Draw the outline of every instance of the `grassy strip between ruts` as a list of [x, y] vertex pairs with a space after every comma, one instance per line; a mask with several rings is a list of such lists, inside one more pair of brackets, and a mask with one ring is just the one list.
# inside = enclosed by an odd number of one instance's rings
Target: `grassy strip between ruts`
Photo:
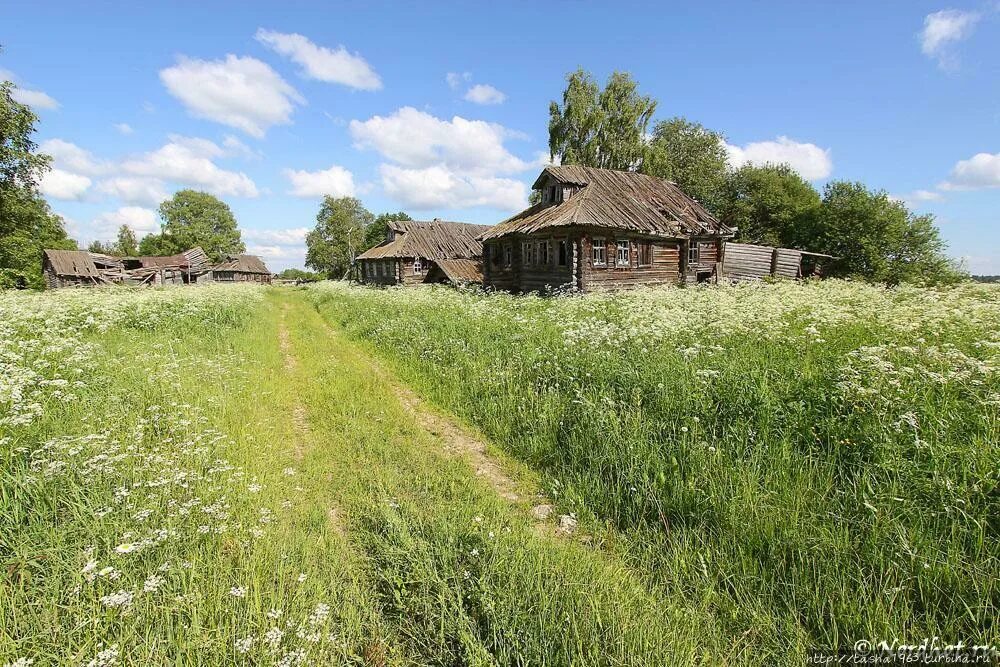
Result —
[[[46, 295], [3, 304], [8, 342], [2, 360], [22, 384], [8, 386], [7, 418], [0, 428], [0, 454], [5, 458], [0, 486], [0, 546], [4, 567], [0, 587], [0, 664], [31, 659], [37, 664], [613, 664], [712, 663], [739, 656], [745, 646], [723, 642], [704, 606], [667, 600], [636, 571], [588, 546], [538, 533], [524, 512], [497, 498], [464, 463], [440, 454], [440, 443], [416, 426], [394, 398], [392, 384], [367, 370], [368, 357], [330, 330], [298, 293], [219, 289]], [[296, 364], [288, 365], [278, 344], [280, 327], [285, 326]], [[79, 366], [70, 397], [56, 369]]]

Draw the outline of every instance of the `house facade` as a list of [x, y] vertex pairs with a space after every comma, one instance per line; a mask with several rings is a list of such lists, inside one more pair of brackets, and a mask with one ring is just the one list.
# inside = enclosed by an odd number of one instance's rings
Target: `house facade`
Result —
[[362, 283], [380, 285], [414, 285], [426, 283], [481, 283], [483, 279], [482, 254], [482, 242], [476, 238], [490, 227], [480, 225], [436, 220], [430, 221], [395, 221], [388, 223], [387, 240], [357, 256], [356, 277]]
[[541, 202], [485, 231], [481, 236], [484, 250], [483, 285], [519, 293], [567, 288], [583, 291], [713, 280], [719, 275], [723, 244], [736, 231], [724, 225], [696, 201], [686, 195], [672, 182], [641, 174], [575, 166], [554, 166], [544, 169], [532, 187], [541, 193]]

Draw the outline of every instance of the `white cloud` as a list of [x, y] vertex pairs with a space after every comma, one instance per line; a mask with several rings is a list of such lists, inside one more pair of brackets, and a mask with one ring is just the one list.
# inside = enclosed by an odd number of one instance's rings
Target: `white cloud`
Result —
[[921, 33], [921, 46], [923, 53], [929, 57], [936, 58], [940, 67], [947, 69], [954, 69], [958, 63], [957, 58], [948, 50], [951, 45], [969, 36], [981, 16], [978, 12], [973, 12], [949, 9], [932, 13], [926, 16], [924, 22], [924, 27]]
[[258, 150], [254, 150], [241, 141], [236, 137], [232, 135], [225, 135], [222, 145], [225, 150], [227, 155], [237, 156], [245, 159], [252, 160], [261, 159], [262, 153]]
[[126, 206], [113, 211], [104, 213], [95, 218], [90, 225], [94, 238], [110, 238], [114, 236], [121, 225], [127, 225], [140, 237], [150, 233], [158, 232], [160, 228], [156, 212], [151, 209], [133, 206]]
[[11, 93], [12, 98], [19, 103], [27, 105], [37, 109], [57, 109], [60, 105], [55, 99], [42, 91], [26, 89], [15, 87]]
[[338, 83], [361, 90], [379, 90], [382, 86], [381, 80], [365, 59], [358, 54], [350, 54], [342, 44], [335, 50], [317, 45], [303, 35], [292, 33], [282, 33], [259, 29], [255, 36], [256, 40], [278, 53], [291, 59], [302, 67], [301, 76], [327, 82]]
[[500, 104], [506, 100], [506, 95], [491, 85], [482, 84], [478, 84], [471, 87], [466, 93], [464, 97], [465, 100], [479, 104], [485, 105]]
[[518, 210], [526, 205], [527, 197], [525, 184], [515, 179], [466, 175], [441, 165], [418, 169], [409, 169], [383, 163], [380, 168], [383, 187], [389, 196], [414, 209], [457, 208], [481, 206], [505, 210]]
[[130, 135], [134, 133], [134, 129], [130, 125], [126, 123], [116, 123], [114, 126], [121, 134], [126, 135]]
[[350, 123], [350, 131], [358, 148], [374, 148], [385, 157], [406, 167], [421, 168], [439, 164], [480, 174], [521, 172], [531, 165], [511, 154], [504, 146], [504, 140], [517, 135], [501, 126], [477, 120], [468, 120], [455, 115], [449, 122], [410, 107], [404, 107], [387, 117], [375, 116], [364, 122], [355, 120]]
[[938, 186], [941, 190], [972, 190], [1000, 188], [1000, 154], [978, 153], [969, 159], [959, 161], [952, 170], [948, 180]]
[[40, 181], [40, 189], [43, 195], [56, 199], [65, 200], [79, 200], [85, 195], [92, 182], [87, 176], [76, 174], [58, 168], [54, 168], [44, 173]]
[[218, 196], [257, 197], [259, 193], [253, 181], [244, 173], [225, 170], [214, 163], [211, 158], [223, 156], [226, 152], [213, 142], [203, 139], [171, 135], [170, 142], [156, 150], [125, 161], [120, 168], [128, 175], [174, 182], [204, 189]]
[[448, 72], [446, 75], [446, 81], [451, 89], [456, 90], [461, 87], [463, 83], [469, 81], [471, 78], [471, 73], [469, 72], [460, 73], [456, 72]]
[[306, 227], [298, 227], [300, 228], [276, 229], [252, 229], [242, 230], [242, 235], [245, 240], [276, 245], [304, 245], [306, 236], [310, 230]]
[[97, 159], [88, 151], [70, 142], [57, 138], [44, 141], [39, 145], [39, 152], [52, 157], [54, 166], [70, 172], [92, 176], [104, 174], [110, 169], [110, 165], [103, 161]]
[[742, 147], [726, 144], [729, 164], [736, 168], [748, 163], [756, 165], [773, 164], [788, 164], [807, 180], [816, 180], [828, 177], [832, 173], [833, 165], [829, 149], [823, 149], [811, 143], [796, 142], [784, 136], [780, 136], [774, 141], [752, 142]]
[[356, 189], [352, 173], [341, 166], [333, 165], [329, 169], [313, 172], [299, 170], [285, 169], [283, 173], [291, 183], [292, 187], [289, 193], [295, 196], [309, 198], [329, 195], [335, 197], [351, 196], [355, 194]]
[[908, 203], [935, 202], [944, 201], [944, 196], [939, 192], [928, 190], [918, 189], [901, 197], [902, 200]]
[[251, 57], [240, 57], [230, 54], [224, 60], [208, 61], [180, 56], [176, 65], [160, 71], [161, 80], [171, 94], [180, 100], [192, 115], [211, 120], [239, 129], [254, 137], [263, 137], [269, 126], [290, 123], [295, 103], [305, 103], [300, 94], [268, 65]]
[[99, 192], [115, 197], [129, 204], [143, 204], [149, 206], [155, 206], [169, 197], [165, 184], [158, 178], [131, 176], [118, 176], [103, 180], [96, 186]]

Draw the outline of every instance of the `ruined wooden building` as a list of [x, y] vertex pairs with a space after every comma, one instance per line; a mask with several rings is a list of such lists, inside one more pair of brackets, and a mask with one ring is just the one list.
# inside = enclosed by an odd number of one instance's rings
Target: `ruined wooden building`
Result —
[[712, 280], [718, 273], [723, 243], [735, 233], [672, 182], [642, 174], [576, 166], [553, 166], [545, 168], [532, 187], [540, 192], [542, 201], [484, 232], [484, 286], [522, 292], [568, 287], [584, 291], [596, 288], [613, 288]]
[[254, 256], [242, 255], [231, 257], [222, 263], [214, 264], [199, 246], [184, 252], [169, 256], [117, 257], [80, 250], [44, 250], [43, 255], [43, 272], [47, 286], [51, 288], [75, 287], [118, 284], [139, 286], [178, 285], [217, 281], [239, 281], [270, 282], [271, 274], [260, 259]]
[[388, 223], [387, 240], [357, 256], [357, 279], [363, 283], [383, 285], [434, 283], [449, 282], [453, 284], [466, 283], [481, 283], [483, 279], [482, 254], [482, 242], [476, 237], [488, 230], [488, 226], [436, 220], [430, 221], [395, 221]]

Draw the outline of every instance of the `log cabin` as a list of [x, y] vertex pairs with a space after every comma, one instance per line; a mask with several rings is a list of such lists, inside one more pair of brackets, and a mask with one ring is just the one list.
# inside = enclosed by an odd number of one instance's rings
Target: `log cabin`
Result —
[[660, 284], [705, 282], [718, 278], [723, 244], [736, 233], [670, 181], [642, 174], [578, 166], [551, 166], [544, 169], [531, 187], [542, 195], [540, 202], [487, 230], [480, 237], [484, 245], [483, 286], [515, 292], [533, 292], [567, 288], [582, 291]]
[[482, 243], [477, 237], [489, 228], [488, 226], [436, 220], [430, 221], [389, 221], [386, 240], [357, 257], [358, 280], [363, 283], [379, 285], [413, 285], [425, 283], [481, 283], [483, 279], [482, 266]]

